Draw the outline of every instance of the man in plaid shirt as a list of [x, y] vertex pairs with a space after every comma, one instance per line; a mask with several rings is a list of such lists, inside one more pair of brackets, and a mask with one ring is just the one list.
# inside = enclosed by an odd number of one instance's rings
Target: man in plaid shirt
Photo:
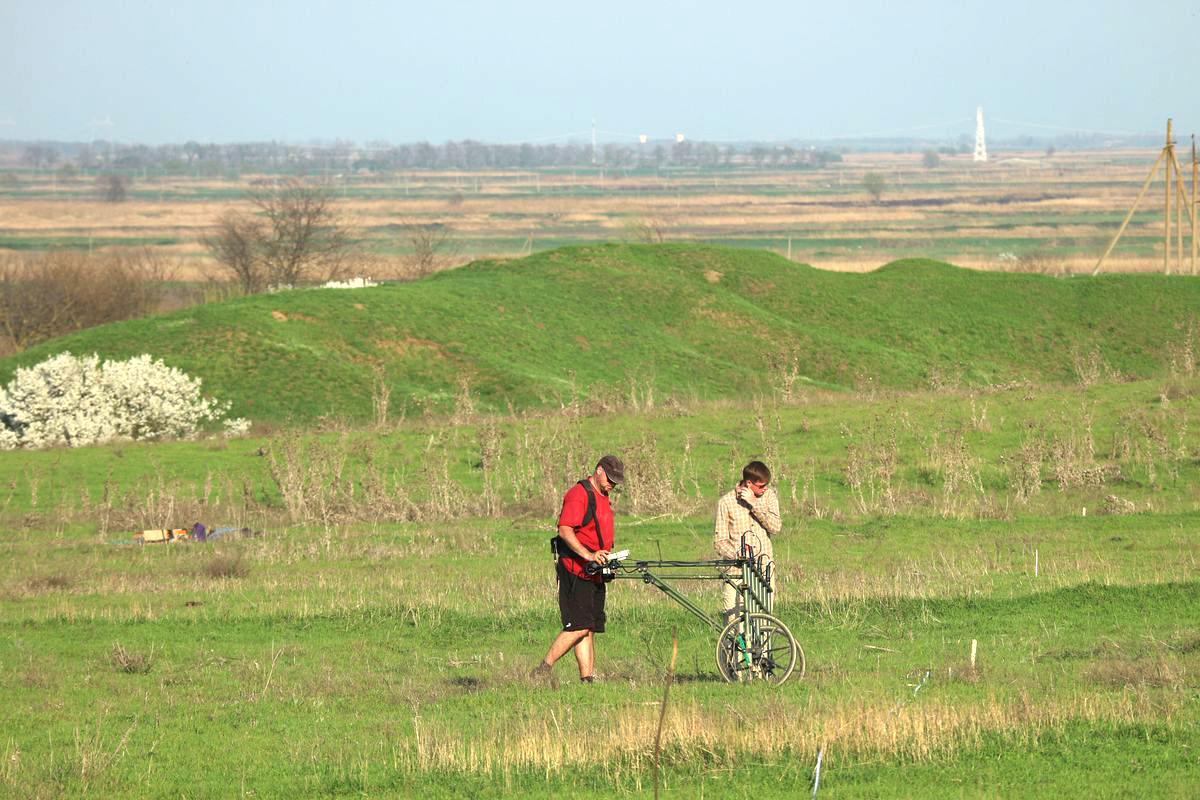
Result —
[[[735, 488], [723, 495], [718, 502], [715, 519], [713, 544], [720, 559], [739, 559], [743, 537], [755, 556], [765, 555], [768, 563], [773, 562], [772, 537], [781, 531], [781, 522], [778, 495], [769, 485], [772, 473], [762, 461], [752, 461], [743, 468], [742, 479]], [[728, 611], [734, 608], [738, 600], [738, 594], [734, 587], [726, 583], [723, 588], [723, 609]], [[771, 589], [775, 588], [775, 570], [771, 569]]]

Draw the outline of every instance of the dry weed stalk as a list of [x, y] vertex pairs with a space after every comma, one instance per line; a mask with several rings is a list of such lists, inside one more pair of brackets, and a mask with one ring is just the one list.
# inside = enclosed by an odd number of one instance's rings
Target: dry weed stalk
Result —
[[1104, 371], [1106, 366], [1101, 358], [1098, 345], [1094, 345], [1086, 350], [1078, 346], [1073, 346], [1070, 355], [1073, 370], [1076, 376], [1077, 381], [1082, 388], [1088, 388], [1098, 383]]
[[145, 653], [127, 650], [121, 643], [114, 643], [110, 653], [110, 657], [114, 665], [122, 672], [133, 674], [146, 674], [152, 669], [154, 662], [154, 654], [153, 649]]
[[1157, 486], [1160, 468], [1173, 481], [1179, 480], [1179, 464], [1188, 460], [1187, 436], [1189, 421], [1186, 412], [1168, 405], [1153, 412], [1142, 409], [1136, 409], [1121, 415], [1115, 428], [1111, 456], [1119, 463], [1140, 467], [1144, 470], [1148, 484]]
[[1042, 466], [1047, 454], [1046, 433], [1039, 427], [1031, 426], [1026, 432], [1016, 453], [1007, 460], [1009, 485], [1018, 504], [1026, 504], [1032, 497], [1040, 492], [1042, 487]]
[[373, 415], [375, 426], [381, 429], [387, 426], [390, 404], [391, 388], [387, 382], [385, 369], [381, 363], [372, 365], [373, 376], [372, 391], [372, 399]]
[[1196, 375], [1197, 358], [1196, 354], [1197, 344], [1200, 340], [1200, 328], [1195, 317], [1191, 317], [1185, 325], [1176, 325], [1181, 331], [1180, 341], [1170, 342], [1166, 345], [1168, 366], [1171, 374], [1178, 378], [1192, 378]]
[[1121, 471], [1117, 465], [1096, 462], [1095, 454], [1092, 412], [1084, 405], [1077, 420], [1062, 419], [1065, 430], [1052, 436], [1048, 448], [1048, 456], [1052, 472], [1060, 490], [1091, 486], [1099, 486], [1118, 477]]
[[842, 435], [847, 444], [847, 461], [844, 472], [857, 509], [862, 514], [884, 514], [891, 515], [897, 513], [898, 490], [893, 483], [899, 460], [896, 424], [885, 425], [883, 418], [877, 416], [858, 435], [846, 426], [842, 425]]
[[791, 500], [791, 507], [802, 516], [823, 519], [829, 517], [831, 513], [829, 505], [821, 502], [815, 474], [816, 468], [815, 460], [810, 458], [805, 463], [800, 475], [802, 486], [799, 499], [796, 495], [796, 485], [793, 481]]
[[978, 500], [983, 493], [978, 460], [971, 455], [966, 445], [964, 433], [960, 430], [950, 432], [944, 441], [940, 432], [935, 432], [930, 448], [930, 458], [941, 474], [943, 486], [940, 513], [945, 517], [964, 515]]

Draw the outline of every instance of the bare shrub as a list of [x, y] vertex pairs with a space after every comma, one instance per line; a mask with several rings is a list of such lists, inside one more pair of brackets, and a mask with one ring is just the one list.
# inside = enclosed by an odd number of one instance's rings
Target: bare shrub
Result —
[[1059, 275], [1066, 272], [1066, 260], [1062, 257], [1040, 249], [1023, 254], [1018, 257], [1016, 264], [1018, 271], [1035, 274], [1054, 275]]
[[224, 579], [238, 579], [247, 577], [251, 571], [249, 566], [240, 553], [235, 555], [216, 555], [200, 568], [200, 574], [215, 580]]
[[110, 652], [110, 660], [120, 671], [131, 674], [145, 674], [150, 672], [154, 663], [154, 652], [152, 648], [149, 652], [140, 652], [129, 650], [119, 643], [114, 643]]
[[1136, 513], [1136, 504], [1130, 501], [1113, 494], [1108, 494], [1099, 509], [1099, 513], [1103, 515], [1126, 515]]
[[409, 250], [408, 261], [411, 277], [420, 277], [431, 274], [449, 265], [458, 254], [459, 244], [450, 226], [440, 223], [411, 223], [406, 226], [405, 238]]
[[98, 325], [145, 315], [156, 310], [163, 296], [165, 284], [173, 278], [177, 267], [175, 262], [144, 249], [132, 251], [93, 254], [65, 251], [5, 256], [0, 261], [0, 331], [11, 349], [20, 350], [51, 338]]
[[645, 244], [655, 244], [664, 242], [666, 226], [662, 219], [654, 217], [637, 216], [624, 220], [624, 226], [626, 234], [625, 238], [629, 241]]

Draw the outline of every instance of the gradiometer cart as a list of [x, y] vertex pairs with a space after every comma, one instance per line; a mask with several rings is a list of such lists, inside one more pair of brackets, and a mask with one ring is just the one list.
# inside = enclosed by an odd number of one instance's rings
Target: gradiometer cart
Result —
[[[789, 629], [773, 612], [772, 572], [775, 566], [762, 555], [756, 556], [742, 538], [741, 558], [696, 561], [632, 560], [627, 557], [612, 559], [604, 568], [613, 579], [639, 580], [657, 588], [717, 633], [715, 660], [720, 673], [727, 682], [745, 682], [761, 680], [773, 685], [781, 684], [794, 674], [801, 678], [805, 670], [805, 657], [802, 649]], [[735, 608], [723, 614], [708, 614], [667, 581], [718, 581], [733, 586], [740, 600]]]

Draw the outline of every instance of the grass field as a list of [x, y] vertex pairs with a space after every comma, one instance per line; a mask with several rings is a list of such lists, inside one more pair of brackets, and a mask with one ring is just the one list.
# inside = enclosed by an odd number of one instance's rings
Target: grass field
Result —
[[[381, 276], [405, 274], [406, 224], [442, 224], [450, 230], [457, 248], [448, 261], [517, 256], [571, 244], [659, 239], [763, 248], [827, 269], [864, 272], [901, 257], [937, 258], [977, 269], [1088, 274], [1131, 205], [1156, 155], [1155, 151], [1106, 151], [1006, 153], [981, 166], [966, 156], [946, 157], [936, 170], [921, 167], [921, 154], [850, 153], [843, 162], [820, 169], [725, 168], [640, 171], [603, 169], [526, 172], [416, 172], [391, 175], [346, 175], [336, 183], [344, 208], [378, 258], [360, 267]], [[30, 172], [0, 193], [0, 248], [26, 249], [46, 247], [101, 248], [147, 244], [181, 258], [183, 278], [204, 279], [212, 270], [200, 240], [224, 211], [246, 205], [244, 196], [259, 176], [222, 179], [135, 176], [129, 202], [115, 204], [96, 202], [90, 178], [67, 180]], [[1111, 272], [1163, 271], [1161, 189], [1155, 185], [1106, 267]], [[878, 203], [862, 187], [866, 172], [883, 174], [887, 185]], [[1190, 243], [1184, 242], [1183, 266], [1190, 271]]]
[[[1200, 686], [1198, 433], [1183, 424], [1197, 412], [1196, 379], [1173, 378], [1165, 417], [1161, 381], [1070, 387], [1030, 386], [983, 395], [945, 391], [877, 397], [811, 393], [791, 403], [715, 404], [675, 409], [412, 421], [393, 428], [215, 443], [137, 444], [2, 456], [0, 483], [9, 487], [0, 575], [1, 785], [8, 796], [551, 796], [570, 790], [649, 796], [662, 681], [674, 636], [681, 653], [665, 725], [661, 778], [664, 796], [790, 797], [810, 790], [817, 750], [824, 748], [821, 794], [840, 797], [1189, 796], [1200, 777], [1197, 696]], [[713, 637], [649, 586], [615, 583], [598, 660], [601, 685], [580, 687], [561, 663], [559, 689], [530, 684], [524, 676], [556, 632], [552, 575], [544, 550], [556, 496], [595, 451], [612, 448], [626, 455], [631, 485], [617, 500], [619, 544], [644, 557], [704, 557], [710, 546], [708, 508], [745, 458], [760, 454], [775, 464], [788, 527], [776, 543], [782, 572], [780, 613], [807, 651], [808, 674], [778, 689], [726, 686], [715, 676]], [[261, 537], [138, 547], [128, 534], [150, 520], [251, 526]], [[1014, 467], [1038, 424], [1048, 425], [1033, 489]], [[978, 641], [978, 663], [969, 667], [970, 640]], [[1158, 414], [1162, 431], [1140, 427]]]
[[[0, 797], [551, 797], [576, 792], [652, 797], [656, 768], [662, 797], [808, 797], [821, 752], [820, 797], [1193, 797], [1200, 782], [1200, 409], [1196, 278], [1130, 274], [1087, 278], [969, 271], [931, 260], [903, 260], [868, 275], [832, 273], [752, 250], [672, 245], [593, 245], [476, 264], [405, 285], [262, 295], [94, 329], [3, 361], [0, 375], [63, 348], [113, 357], [147, 351], [204, 378], [206, 388], [256, 420], [252, 436], [0, 453]], [[777, 611], [806, 650], [807, 674], [778, 688], [727, 685], [717, 678], [714, 637], [665, 597], [634, 581], [614, 583], [593, 687], [574, 682], [572, 663], [559, 663], [557, 689], [526, 678], [559, 628], [546, 540], [563, 491], [606, 451], [625, 458], [629, 482], [616, 499], [618, 544], [642, 558], [707, 558], [713, 504], [751, 457], [772, 465], [784, 512]], [[133, 545], [134, 530], [199, 523], [252, 531], [201, 544]], [[657, 758], [654, 745], [673, 640], [680, 653]], [[702, 606], [717, 606], [714, 586], [689, 586]]]

